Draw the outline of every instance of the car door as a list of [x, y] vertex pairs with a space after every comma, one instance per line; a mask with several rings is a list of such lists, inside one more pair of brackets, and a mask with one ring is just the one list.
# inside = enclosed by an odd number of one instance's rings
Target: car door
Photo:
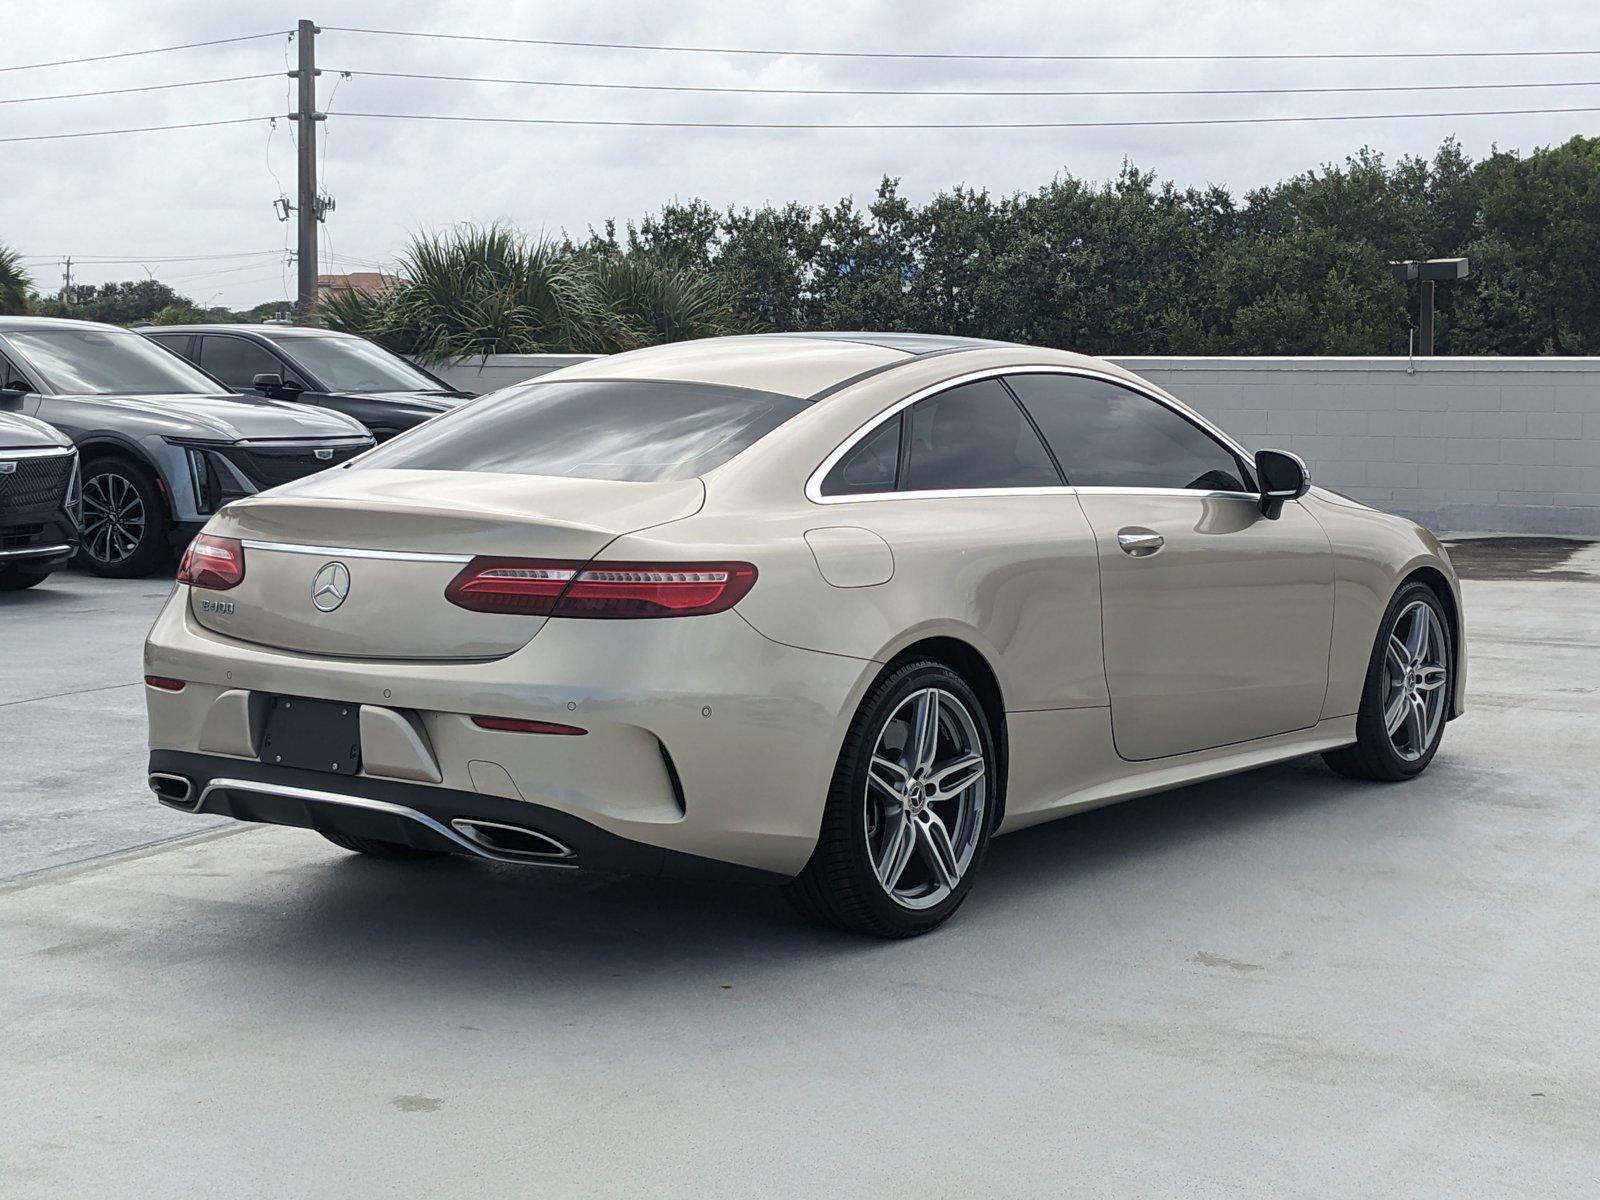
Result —
[[12, 392], [0, 404], [0, 410], [16, 412], [25, 415], [38, 417], [42, 401], [38, 381], [14, 362], [4, 352], [0, 350], [0, 387], [8, 387], [14, 384], [20, 385], [20, 389]]
[[[886, 631], [952, 623], [977, 631], [1005, 686], [1005, 702], [1012, 710], [1030, 712], [1105, 707], [1106, 695], [1101, 654], [1094, 536], [1033, 426], [1005, 386], [995, 377], [945, 385], [915, 397], [857, 438], [828, 465], [814, 498], [823, 506], [841, 504], [811, 530], [850, 545], [850, 539], [881, 537], [889, 551], [889, 569], [898, 584], [878, 602]], [[819, 623], [837, 619], [819, 611]]]
[[1049, 443], [1094, 532], [1100, 569], [1104, 657], [1116, 748], [1124, 759], [1151, 760], [1308, 728], [1319, 721], [1326, 691], [1333, 602], [1332, 554], [1321, 527], [1298, 502], [1289, 502], [1274, 520], [1262, 514], [1251, 469], [1233, 449], [1178, 408], [1147, 394], [1100, 377], [1065, 373], [1021, 373], [1007, 380]]
[[239, 393], [256, 394], [253, 381], [257, 374], [276, 374], [289, 383], [304, 386], [304, 381], [272, 351], [250, 339], [234, 335], [209, 333], [199, 336], [198, 365]]

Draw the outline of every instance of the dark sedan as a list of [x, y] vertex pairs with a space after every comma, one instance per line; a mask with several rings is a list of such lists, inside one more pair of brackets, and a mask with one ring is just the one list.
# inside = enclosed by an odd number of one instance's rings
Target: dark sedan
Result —
[[161, 327], [143, 330], [146, 336], [206, 370], [236, 391], [333, 409], [360, 421], [379, 442], [416, 425], [474, 395], [458, 390], [419, 367], [366, 339], [329, 330], [286, 326], [217, 324]]

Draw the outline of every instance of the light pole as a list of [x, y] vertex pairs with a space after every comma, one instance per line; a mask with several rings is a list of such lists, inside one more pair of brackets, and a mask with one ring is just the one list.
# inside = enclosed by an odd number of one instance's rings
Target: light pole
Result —
[[1467, 257], [1390, 262], [1391, 270], [1395, 279], [1405, 285], [1413, 281], [1420, 282], [1421, 330], [1419, 355], [1433, 356], [1434, 332], [1435, 282], [1459, 280], [1468, 276], [1469, 266]]

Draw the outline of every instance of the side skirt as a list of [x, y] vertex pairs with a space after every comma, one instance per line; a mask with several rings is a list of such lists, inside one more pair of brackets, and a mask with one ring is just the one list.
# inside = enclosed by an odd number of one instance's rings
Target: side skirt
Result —
[[1355, 715], [1326, 719], [1308, 729], [1194, 753], [1138, 763], [1126, 762], [1115, 753], [1108, 707], [1006, 714], [1011, 751], [1007, 813], [998, 833], [1004, 833], [1089, 809], [1349, 745], [1356, 740]]

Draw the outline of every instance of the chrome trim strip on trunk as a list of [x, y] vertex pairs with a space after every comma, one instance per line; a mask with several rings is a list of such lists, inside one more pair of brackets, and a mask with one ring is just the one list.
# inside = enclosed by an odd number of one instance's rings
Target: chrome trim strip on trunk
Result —
[[251, 550], [301, 554], [332, 558], [348, 558], [462, 564], [470, 562], [473, 556], [425, 552], [387, 551], [356, 548], [293, 544], [247, 539], [240, 541], [244, 549]]
[[421, 812], [399, 804], [362, 797], [283, 785], [228, 778], [216, 778], [206, 785], [192, 811], [202, 813], [211, 794], [218, 791], [244, 792], [383, 813], [412, 821], [478, 857], [506, 863], [568, 869], [576, 868], [578, 864], [572, 860], [543, 859], [499, 853], [467, 838], [448, 826]]

